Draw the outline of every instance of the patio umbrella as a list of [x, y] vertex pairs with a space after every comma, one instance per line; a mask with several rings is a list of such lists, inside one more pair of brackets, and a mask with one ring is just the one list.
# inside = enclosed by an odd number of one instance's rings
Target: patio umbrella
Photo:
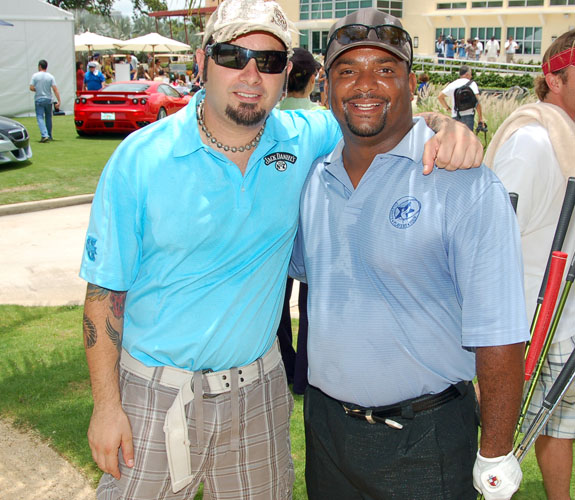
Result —
[[163, 36], [157, 33], [149, 33], [149, 34], [121, 42], [120, 46], [122, 49], [142, 52], [152, 52], [152, 66], [154, 69], [155, 61], [155, 52], [173, 52], [189, 50], [191, 47], [184, 43]]
[[122, 40], [104, 36], [89, 32], [87, 32], [74, 36], [75, 51], [86, 51], [112, 49], [123, 44]]

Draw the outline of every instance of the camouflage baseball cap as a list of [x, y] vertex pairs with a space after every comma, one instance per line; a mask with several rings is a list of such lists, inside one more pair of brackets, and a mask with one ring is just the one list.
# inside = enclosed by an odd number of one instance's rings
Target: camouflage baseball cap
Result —
[[216, 43], [228, 42], [241, 35], [257, 31], [267, 32], [275, 36], [283, 42], [288, 52], [288, 58], [293, 54], [291, 32], [297, 32], [294, 25], [287, 17], [280, 5], [274, 1], [256, 0], [224, 0], [208, 20], [203, 37], [202, 48], [205, 48], [210, 40]]

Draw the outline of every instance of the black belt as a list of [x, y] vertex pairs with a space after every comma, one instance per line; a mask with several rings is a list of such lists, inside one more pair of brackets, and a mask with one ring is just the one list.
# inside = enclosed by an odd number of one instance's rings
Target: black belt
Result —
[[364, 408], [352, 404], [340, 402], [347, 415], [360, 419], [365, 420], [372, 424], [379, 423], [385, 423], [390, 425], [390, 421], [385, 421], [390, 417], [395, 417], [400, 416], [406, 418], [413, 418], [415, 414], [419, 412], [436, 408], [448, 402], [465, 393], [467, 389], [468, 382], [461, 382], [456, 385], [452, 385], [440, 393], [427, 395], [403, 401], [399, 403], [373, 408]]

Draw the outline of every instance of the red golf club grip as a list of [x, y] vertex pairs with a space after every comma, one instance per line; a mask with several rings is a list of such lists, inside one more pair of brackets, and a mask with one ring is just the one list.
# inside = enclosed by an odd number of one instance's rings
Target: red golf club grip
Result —
[[539, 358], [551, 321], [558, 296], [567, 259], [567, 254], [563, 252], [555, 251], [552, 254], [547, 286], [538, 320], [532, 338], [530, 347], [525, 364], [525, 380], [529, 381]]

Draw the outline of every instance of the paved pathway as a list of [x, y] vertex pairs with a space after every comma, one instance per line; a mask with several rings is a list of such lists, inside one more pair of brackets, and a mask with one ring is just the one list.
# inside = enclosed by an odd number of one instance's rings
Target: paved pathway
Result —
[[89, 215], [90, 204], [81, 205], [0, 217], [0, 295], [0, 304], [43, 305], [62, 305], [81, 304], [84, 298], [86, 285], [78, 276], [80, 262]]

